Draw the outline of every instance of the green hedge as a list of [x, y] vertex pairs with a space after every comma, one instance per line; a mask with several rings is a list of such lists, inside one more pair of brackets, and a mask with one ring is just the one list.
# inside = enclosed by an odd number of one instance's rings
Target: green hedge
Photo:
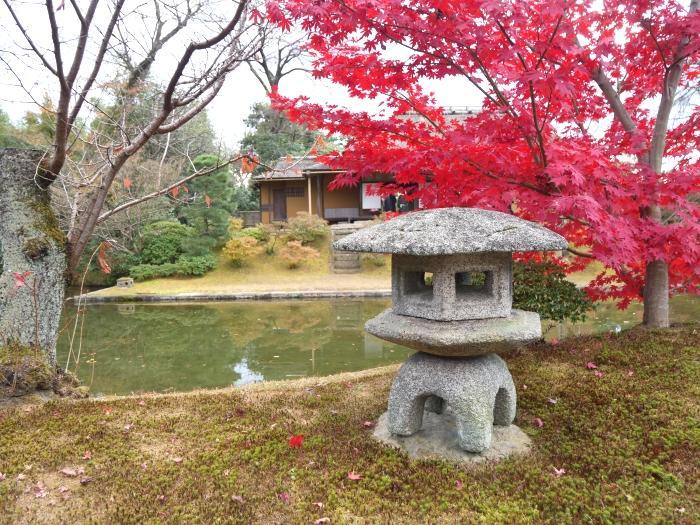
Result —
[[142, 264], [135, 266], [130, 269], [130, 276], [137, 281], [142, 281], [157, 278], [176, 276], [200, 276], [212, 270], [216, 265], [216, 258], [212, 255], [206, 255], [204, 256], [182, 256], [174, 263], [167, 263], [159, 265], [147, 264]]

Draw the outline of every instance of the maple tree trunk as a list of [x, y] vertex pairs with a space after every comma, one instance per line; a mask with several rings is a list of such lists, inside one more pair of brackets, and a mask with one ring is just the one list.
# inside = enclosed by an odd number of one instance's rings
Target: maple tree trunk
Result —
[[[669, 326], [669, 298], [670, 294], [669, 285], [669, 277], [668, 264], [662, 260], [656, 260], [647, 262], [645, 270], [645, 283], [643, 293], [644, 310], [643, 315], [643, 324], [650, 327], [664, 328]], [[661, 209], [657, 206], [653, 206], [643, 212], [645, 215], [661, 223]]]
[[42, 150], [0, 149], [0, 248], [2, 252], [2, 272], [0, 280], [0, 384], [16, 380], [7, 367], [9, 362], [27, 367], [26, 358], [30, 355], [41, 362], [45, 380], [56, 371], [56, 344], [65, 288], [66, 257], [64, 235], [50, 206], [49, 193], [36, 182], [40, 177], [38, 167], [43, 155]]
[[648, 326], [653, 327], [669, 327], [669, 282], [668, 267], [667, 263], [661, 260], [656, 260], [647, 263], [645, 272], [644, 303], [643, 323]]

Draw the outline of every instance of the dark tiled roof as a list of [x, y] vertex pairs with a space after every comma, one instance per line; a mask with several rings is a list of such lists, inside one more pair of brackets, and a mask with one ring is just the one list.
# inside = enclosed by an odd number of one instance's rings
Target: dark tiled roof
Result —
[[317, 171], [335, 171], [325, 164], [317, 161], [315, 157], [293, 157], [288, 160], [287, 157], [282, 157], [273, 165], [273, 171], [269, 171], [255, 176], [254, 180], [294, 179], [303, 179], [305, 173]]

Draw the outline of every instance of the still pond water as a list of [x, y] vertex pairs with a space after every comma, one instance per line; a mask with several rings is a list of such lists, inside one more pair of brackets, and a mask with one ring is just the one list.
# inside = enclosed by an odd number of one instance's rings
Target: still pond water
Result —
[[[148, 391], [177, 391], [245, 384], [265, 380], [289, 379], [360, 370], [404, 361], [411, 351], [400, 346], [384, 342], [363, 332], [364, 322], [387, 308], [391, 302], [387, 299], [266, 301], [174, 304], [111, 304], [86, 306], [84, 317], [79, 318], [73, 345], [73, 356], [80, 349], [80, 360], [76, 371], [84, 384], [89, 385], [93, 394], [123, 394]], [[547, 339], [559, 339], [571, 335], [616, 331], [632, 327], [641, 320], [641, 306], [635, 304], [625, 311], [618, 311], [613, 305], [604, 304], [598, 306], [585, 323], [567, 324], [543, 323], [543, 331]], [[679, 297], [672, 300], [672, 320], [679, 323], [700, 318], [700, 298]], [[59, 340], [58, 355], [63, 367], [68, 357], [76, 310], [75, 306], [69, 304], [64, 312], [64, 329]], [[75, 369], [74, 356], [69, 367]]]

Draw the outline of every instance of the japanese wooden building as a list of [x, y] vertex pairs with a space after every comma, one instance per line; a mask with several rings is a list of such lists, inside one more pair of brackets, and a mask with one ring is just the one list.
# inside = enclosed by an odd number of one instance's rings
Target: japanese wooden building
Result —
[[[333, 170], [318, 161], [313, 157], [304, 158], [284, 158], [279, 160], [272, 171], [258, 175], [253, 178], [260, 191], [260, 204], [261, 222], [266, 223], [284, 221], [300, 212], [305, 212], [317, 215], [332, 223], [369, 219], [378, 214], [382, 209], [385, 203], [380, 197], [374, 194], [372, 186], [382, 182], [389, 182], [392, 178], [379, 176], [375, 179], [364, 179], [358, 186], [330, 190], [328, 186], [336, 175], [343, 170]], [[443, 108], [447, 121], [463, 121], [477, 114], [481, 108], [465, 106], [452, 106]], [[395, 196], [390, 206], [383, 208], [392, 211], [409, 211], [414, 208], [414, 203], [403, 203]], [[424, 118], [416, 113], [407, 113], [404, 118], [418, 121]]]
[[317, 215], [332, 223], [369, 219], [381, 212], [382, 202], [380, 197], [372, 194], [372, 185], [383, 181], [379, 177], [375, 180], [365, 180], [356, 187], [339, 188], [331, 191], [328, 187], [334, 177], [342, 171], [332, 169], [311, 157], [307, 158], [280, 159], [272, 171], [255, 176], [253, 180], [259, 189], [260, 197], [261, 222], [268, 223], [287, 220], [301, 211]]

